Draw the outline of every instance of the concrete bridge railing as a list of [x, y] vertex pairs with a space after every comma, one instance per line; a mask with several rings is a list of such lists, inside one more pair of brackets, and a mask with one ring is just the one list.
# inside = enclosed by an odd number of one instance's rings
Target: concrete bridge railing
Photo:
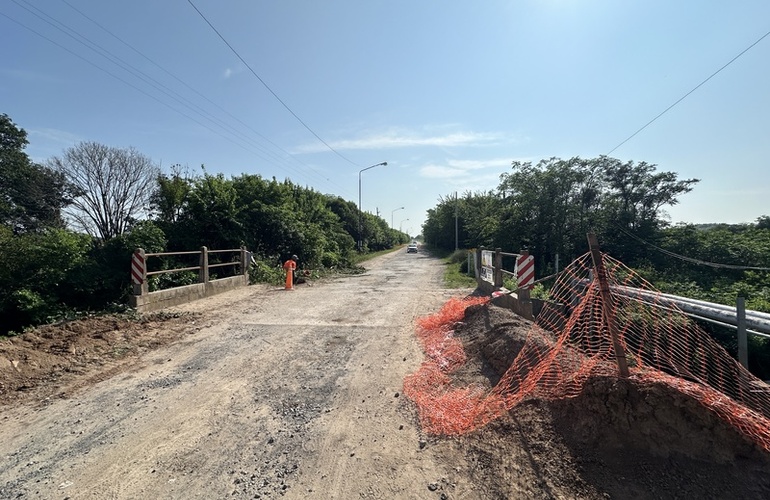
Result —
[[[139, 312], [147, 312], [185, 303], [248, 285], [248, 264], [250, 260], [250, 253], [245, 248], [220, 250], [209, 250], [204, 246], [198, 251], [153, 253], [145, 253], [142, 248], [137, 248], [132, 256], [131, 271], [133, 292], [129, 299], [129, 305]], [[199, 283], [150, 292], [148, 284], [148, 277], [154, 275], [197, 270], [199, 274]], [[199, 254], [199, 265], [188, 267], [152, 271], [148, 271], [147, 259], [151, 257], [189, 255]], [[210, 268], [238, 266], [237, 274], [230, 277], [210, 280]], [[210, 254], [232, 254], [235, 258], [227, 262], [210, 263]]]

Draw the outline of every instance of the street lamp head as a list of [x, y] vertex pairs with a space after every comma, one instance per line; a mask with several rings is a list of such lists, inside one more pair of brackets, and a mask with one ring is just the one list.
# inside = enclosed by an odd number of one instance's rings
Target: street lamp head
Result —
[[367, 170], [380, 166], [387, 166], [387, 162], [380, 162], [382, 163], [375, 164], [360, 170], [359, 172], [359, 176], [360, 178], [361, 173]]

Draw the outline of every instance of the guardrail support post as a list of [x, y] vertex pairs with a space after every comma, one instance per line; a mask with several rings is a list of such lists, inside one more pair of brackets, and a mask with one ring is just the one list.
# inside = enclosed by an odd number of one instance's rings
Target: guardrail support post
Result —
[[738, 354], [739, 363], [748, 371], [748, 356], [747, 333], [745, 299], [746, 298], [738, 296], [736, 306], [737, 318]]
[[595, 271], [595, 277], [598, 281], [602, 303], [602, 307], [604, 319], [607, 324], [611, 338], [614, 352], [620, 375], [623, 378], [628, 378], [629, 372], [624, 350], [622, 343], [620, 341], [618, 331], [612, 306], [612, 299], [605, 268], [602, 259], [597, 238], [594, 233], [588, 233], [587, 237]]
[[247, 251], [245, 246], [241, 246], [240, 258], [241, 266], [241, 275], [248, 275], [248, 262], [249, 254]]
[[496, 248], [494, 258], [494, 273], [493, 284], [495, 288], [499, 288], [503, 286], [502, 260], [502, 251], [500, 248]]
[[477, 281], [480, 277], [482, 263], [482, 254], [484, 250], [485, 246], [479, 246], [475, 252], [475, 267]]
[[199, 283], [208, 283], [209, 279], [208, 250], [206, 246], [202, 246], [200, 252], [200, 268]]

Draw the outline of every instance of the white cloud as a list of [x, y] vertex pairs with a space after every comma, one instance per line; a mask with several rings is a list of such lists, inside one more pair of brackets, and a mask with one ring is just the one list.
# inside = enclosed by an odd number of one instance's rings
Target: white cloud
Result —
[[80, 136], [69, 132], [51, 128], [35, 128], [28, 130], [30, 144], [27, 149], [27, 153], [32, 161], [39, 163], [45, 163], [46, 159], [54, 155], [61, 154], [62, 150], [73, 146], [77, 143], [83, 140]]
[[[344, 150], [387, 149], [414, 147], [436, 147], [445, 148], [489, 146], [509, 142], [516, 142], [516, 138], [508, 137], [501, 133], [462, 131], [455, 131], [439, 134], [428, 132], [413, 131], [398, 129], [392, 129], [387, 131], [365, 135], [359, 137], [326, 142], [334, 149], [340, 151]], [[296, 153], [313, 153], [327, 151], [327, 147], [317, 141], [298, 147]]]
[[495, 158], [497, 159], [477, 160], [449, 160], [448, 163], [452, 167], [468, 171], [471, 170], [476, 170], [490, 168], [509, 168], [513, 159], [511, 158]]
[[229, 68], [231, 67], [225, 68], [225, 69], [222, 75], [223, 79], [228, 79], [243, 72], [245, 68], [242, 66], [237, 66], [234, 68]]
[[464, 177], [468, 175], [465, 170], [439, 165], [426, 165], [420, 168], [420, 176], [427, 178], [435, 178], [446, 179], [451, 178]]
[[34, 138], [60, 144], [72, 145], [73, 144], [81, 141], [82, 139], [78, 136], [69, 132], [50, 128], [36, 128], [36, 129], [29, 129], [30, 141], [32, 144]]
[[481, 145], [490, 142], [494, 139], [493, 135], [468, 132], [456, 132], [445, 135], [429, 136], [410, 135], [401, 133], [390, 133], [354, 139], [338, 141], [331, 146], [342, 149], [385, 149], [402, 147], [425, 146], [451, 147]]
[[[495, 179], [503, 172], [509, 168], [513, 159], [511, 158], [496, 158], [494, 159], [464, 160], [452, 159], [447, 160], [445, 164], [439, 164], [431, 163], [421, 166], [419, 170], [421, 176], [427, 178], [459, 179], [476, 178], [490, 178]], [[494, 169], [493, 173], [479, 173], [478, 171], [486, 169]]]

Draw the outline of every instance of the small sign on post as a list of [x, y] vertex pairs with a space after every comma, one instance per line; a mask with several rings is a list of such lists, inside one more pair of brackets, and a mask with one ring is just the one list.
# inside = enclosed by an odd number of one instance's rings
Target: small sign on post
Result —
[[481, 264], [480, 275], [481, 279], [490, 283], [494, 285], [494, 263], [493, 265], [494, 252], [487, 250], [481, 250]]

